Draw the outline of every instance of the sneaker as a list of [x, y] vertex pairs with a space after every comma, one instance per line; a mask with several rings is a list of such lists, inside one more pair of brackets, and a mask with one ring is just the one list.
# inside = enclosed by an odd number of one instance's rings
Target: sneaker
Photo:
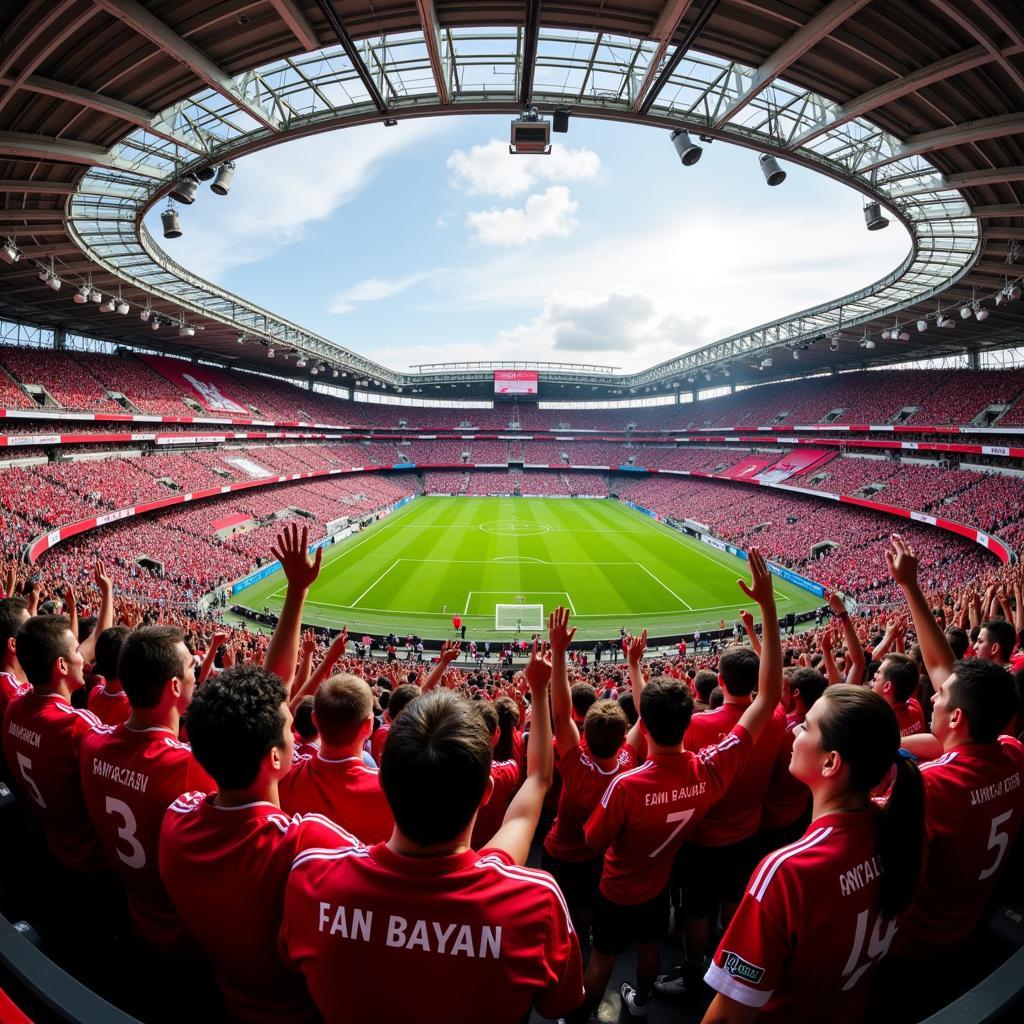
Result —
[[636, 991], [634, 987], [627, 983], [622, 983], [620, 987], [620, 993], [623, 1004], [632, 1019], [642, 1020], [646, 1018], [646, 1004], [641, 1005], [636, 1002]]
[[681, 996], [686, 994], [687, 988], [684, 969], [681, 965], [669, 973], [657, 976], [654, 985], [656, 991], [662, 995], [673, 996]]

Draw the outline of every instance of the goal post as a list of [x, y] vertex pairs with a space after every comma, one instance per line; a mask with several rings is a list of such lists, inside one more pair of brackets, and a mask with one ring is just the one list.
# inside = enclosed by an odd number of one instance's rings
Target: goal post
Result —
[[544, 627], [544, 606], [539, 604], [495, 604], [495, 630], [500, 631], [527, 631], [531, 633], [543, 631]]

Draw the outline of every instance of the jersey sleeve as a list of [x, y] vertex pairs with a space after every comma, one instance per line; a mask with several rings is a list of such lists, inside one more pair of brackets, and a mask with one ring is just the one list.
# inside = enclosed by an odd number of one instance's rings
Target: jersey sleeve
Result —
[[625, 824], [625, 792], [622, 786], [617, 784], [618, 778], [611, 782], [584, 826], [584, 835], [587, 846], [597, 850], [603, 850], [610, 846]]
[[[549, 918], [551, 925], [547, 931], [545, 946], [545, 966], [549, 979], [535, 1003], [535, 1008], [541, 1016], [551, 1019], [560, 1018], [581, 1005], [584, 999], [583, 970], [578, 938], [571, 926], [565, 904], [552, 907]], [[562, 903], [553, 896], [552, 902]]]
[[711, 793], [717, 799], [727, 790], [730, 784], [742, 768], [753, 746], [750, 734], [742, 725], [738, 724], [716, 744], [704, 747], [697, 752], [697, 756]]
[[761, 1008], [770, 999], [783, 975], [790, 952], [790, 929], [787, 925], [781, 886], [772, 886], [765, 891], [760, 901], [748, 891], [722, 938], [705, 978], [707, 984], [721, 994], [748, 1007]]

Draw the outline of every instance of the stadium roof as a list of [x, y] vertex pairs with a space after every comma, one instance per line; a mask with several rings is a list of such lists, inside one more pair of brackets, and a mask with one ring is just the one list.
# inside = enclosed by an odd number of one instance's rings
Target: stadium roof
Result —
[[[455, 113], [521, 113], [526, 106], [687, 130], [808, 165], [876, 199], [911, 232], [913, 250], [900, 268], [857, 292], [626, 376], [592, 368], [541, 368], [542, 398], [608, 398], [793, 376], [789, 349], [800, 349], [802, 373], [1024, 344], [1024, 302], [993, 304], [994, 294], [1023, 271], [1024, 226], [1024, 23], [1016, 0], [617, 0], [613, 3], [400, 0], [387, 4], [346, 0], [0, 0], [0, 238], [12, 236], [23, 258], [0, 266], [0, 317], [138, 345], [163, 340], [134, 314], [143, 305], [196, 331], [162, 347], [282, 373], [309, 374], [267, 359], [268, 350], [304, 352], [308, 362], [371, 389], [481, 398], [491, 390], [487, 367], [443, 367], [412, 374], [388, 368], [198, 278], [169, 259], [147, 232], [141, 219], [184, 173], [313, 132], [396, 119]], [[73, 289], [87, 280], [104, 295], [118, 294], [135, 308], [125, 318], [72, 300]], [[987, 300], [988, 318], [961, 320], [958, 310], [975, 297]], [[37, 278], [51, 262], [64, 287], [54, 292]], [[940, 307], [955, 321], [955, 331], [935, 328]], [[882, 338], [898, 320], [910, 340]], [[930, 328], [919, 334], [913, 324], [923, 316]], [[834, 352], [825, 338], [841, 329]]]

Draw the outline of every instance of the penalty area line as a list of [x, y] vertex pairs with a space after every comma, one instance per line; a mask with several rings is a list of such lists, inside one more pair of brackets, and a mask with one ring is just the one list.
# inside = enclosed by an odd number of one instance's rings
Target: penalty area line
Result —
[[664, 589], [669, 593], [687, 609], [692, 612], [694, 608], [677, 594], [641, 563], [637, 562], [635, 565], [646, 573], [660, 585]]
[[356, 608], [361, 600], [377, 586], [396, 566], [400, 564], [401, 560], [396, 560], [393, 564], [372, 583], [349, 607]]

